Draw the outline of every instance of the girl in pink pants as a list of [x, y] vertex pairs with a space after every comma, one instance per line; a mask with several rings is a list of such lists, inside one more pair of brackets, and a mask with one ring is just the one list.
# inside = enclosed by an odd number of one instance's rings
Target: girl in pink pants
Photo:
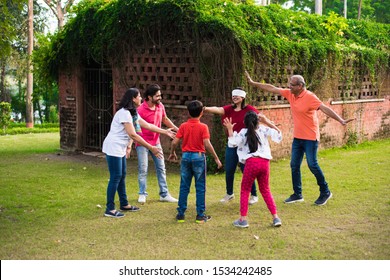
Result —
[[[270, 162], [272, 158], [268, 138], [269, 137], [275, 142], [279, 143], [282, 139], [282, 135], [279, 129], [268, 119], [263, 115], [250, 111], [245, 116], [244, 123], [246, 127], [242, 129], [239, 133], [233, 131], [234, 122], [233, 124], [229, 118], [224, 119], [224, 125], [227, 129], [229, 134], [228, 143], [229, 147], [237, 147], [237, 152], [240, 162], [245, 164], [241, 185], [240, 208], [240, 218], [233, 222], [233, 225], [239, 227], [249, 227], [247, 218], [248, 212], [248, 202], [252, 184], [257, 179], [260, 192], [273, 218], [273, 225], [276, 227], [281, 226], [281, 221], [277, 214], [276, 205], [269, 186]], [[259, 125], [261, 123], [268, 126]]]

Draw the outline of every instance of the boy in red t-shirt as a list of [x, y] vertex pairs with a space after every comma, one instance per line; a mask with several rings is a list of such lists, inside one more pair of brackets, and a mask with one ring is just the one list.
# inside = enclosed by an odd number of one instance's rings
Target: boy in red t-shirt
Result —
[[176, 217], [178, 222], [185, 222], [185, 212], [187, 208], [187, 201], [193, 176], [195, 178], [196, 200], [196, 209], [197, 213], [196, 220], [197, 223], [204, 223], [212, 218], [205, 213], [206, 172], [206, 159], [205, 154], [206, 150], [211, 153], [218, 167], [221, 169], [222, 165], [210, 141], [210, 136], [208, 126], [200, 121], [204, 111], [204, 105], [199, 101], [195, 100], [190, 102], [187, 106], [190, 117], [187, 122], [181, 124], [175, 138], [172, 142], [169, 160], [176, 160], [177, 156], [175, 150], [182, 138], [182, 149], [181, 172], [180, 189], [178, 205], [178, 213]]

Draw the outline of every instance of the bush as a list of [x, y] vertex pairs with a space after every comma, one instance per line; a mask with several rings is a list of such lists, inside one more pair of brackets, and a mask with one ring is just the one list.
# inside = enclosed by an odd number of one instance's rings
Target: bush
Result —
[[38, 133], [59, 132], [59, 123], [53, 123], [35, 124], [33, 128], [27, 128], [25, 123], [10, 123], [10, 124], [6, 130], [1, 131], [0, 135], [14, 135], [19, 134]]
[[10, 122], [11, 118], [11, 104], [7, 102], [1, 102], [0, 105], [0, 125], [3, 129], [3, 132], [4, 134]]

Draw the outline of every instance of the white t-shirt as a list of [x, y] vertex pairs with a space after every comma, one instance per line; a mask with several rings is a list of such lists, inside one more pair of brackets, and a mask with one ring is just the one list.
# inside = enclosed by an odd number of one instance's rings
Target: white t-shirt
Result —
[[250, 153], [249, 148], [247, 144], [247, 139], [246, 135], [247, 131], [247, 128], [243, 128], [239, 133], [234, 132], [232, 136], [228, 138], [228, 146], [234, 148], [232, 147], [237, 147], [237, 154], [239, 158], [240, 163], [245, 164], [246, 160], [251, 157], [260, 157], [266, 159], [272, 159], [271, 152], [268, 140], [268, 136], [271, 137], [271, 140], [277, 143], [281, 142], [282, 138], [282, 134], [276, 130], [272, 128], [260, 125], [256, 131], [261, 143], [258, 147], [257, 151], [253, 153]]
[[134, 117], [135, 122], [133, 122], [133, 118], [128, 110], [122, 108], [117, 111], [111, 123], [110, 130], [103, 143], [102, 152], [110, 156], [120, 157], [124, 157], [126, 154], [126, 148], [131, 138], [125, 130], [124, 123], [133, 123], [134, 127], [137, 132], [141, 131], [138, 121], [140, 118], [138, 114]]

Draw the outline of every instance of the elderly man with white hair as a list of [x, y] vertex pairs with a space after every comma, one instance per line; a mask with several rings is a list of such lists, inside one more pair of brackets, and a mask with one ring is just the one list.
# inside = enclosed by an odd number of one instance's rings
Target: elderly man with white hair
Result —
[[315, 94], [307, 90], [304, 78], [300, 75], [294, 75], [290, 77], [289, 88], [279, 88], [270, 84], [255, 82], [253, 81], [247, 71], [244, 72], [250, 85], [254, 86], [264, 91], [281, 95], [289, 101], [293, 119], [294, 127], [294, 137], [292, 145], [291, 159], [290, 163], [292, 178], [293, 189], [294, 193], [283, 202], [288, 203], [292, 203], [305, 201], [302, 194], [302, 186], [301, 173], [300, 169], [304, 154], [306, 154], [307, 163], [310, 170], [316, 178], [319, 187], [320, 195], [314, 203], [319, 206], [325, 205], [332, 196], [332, 194], [325, 179], [324, 175], [317, 161], [317, 156], [318, 146], [320, 138], [319, 123], [316, 111], [320, 110], [328, 116], [345, 125], [354, 119], [345, 120], [341, 117], [329, 107], [324, 104]]

